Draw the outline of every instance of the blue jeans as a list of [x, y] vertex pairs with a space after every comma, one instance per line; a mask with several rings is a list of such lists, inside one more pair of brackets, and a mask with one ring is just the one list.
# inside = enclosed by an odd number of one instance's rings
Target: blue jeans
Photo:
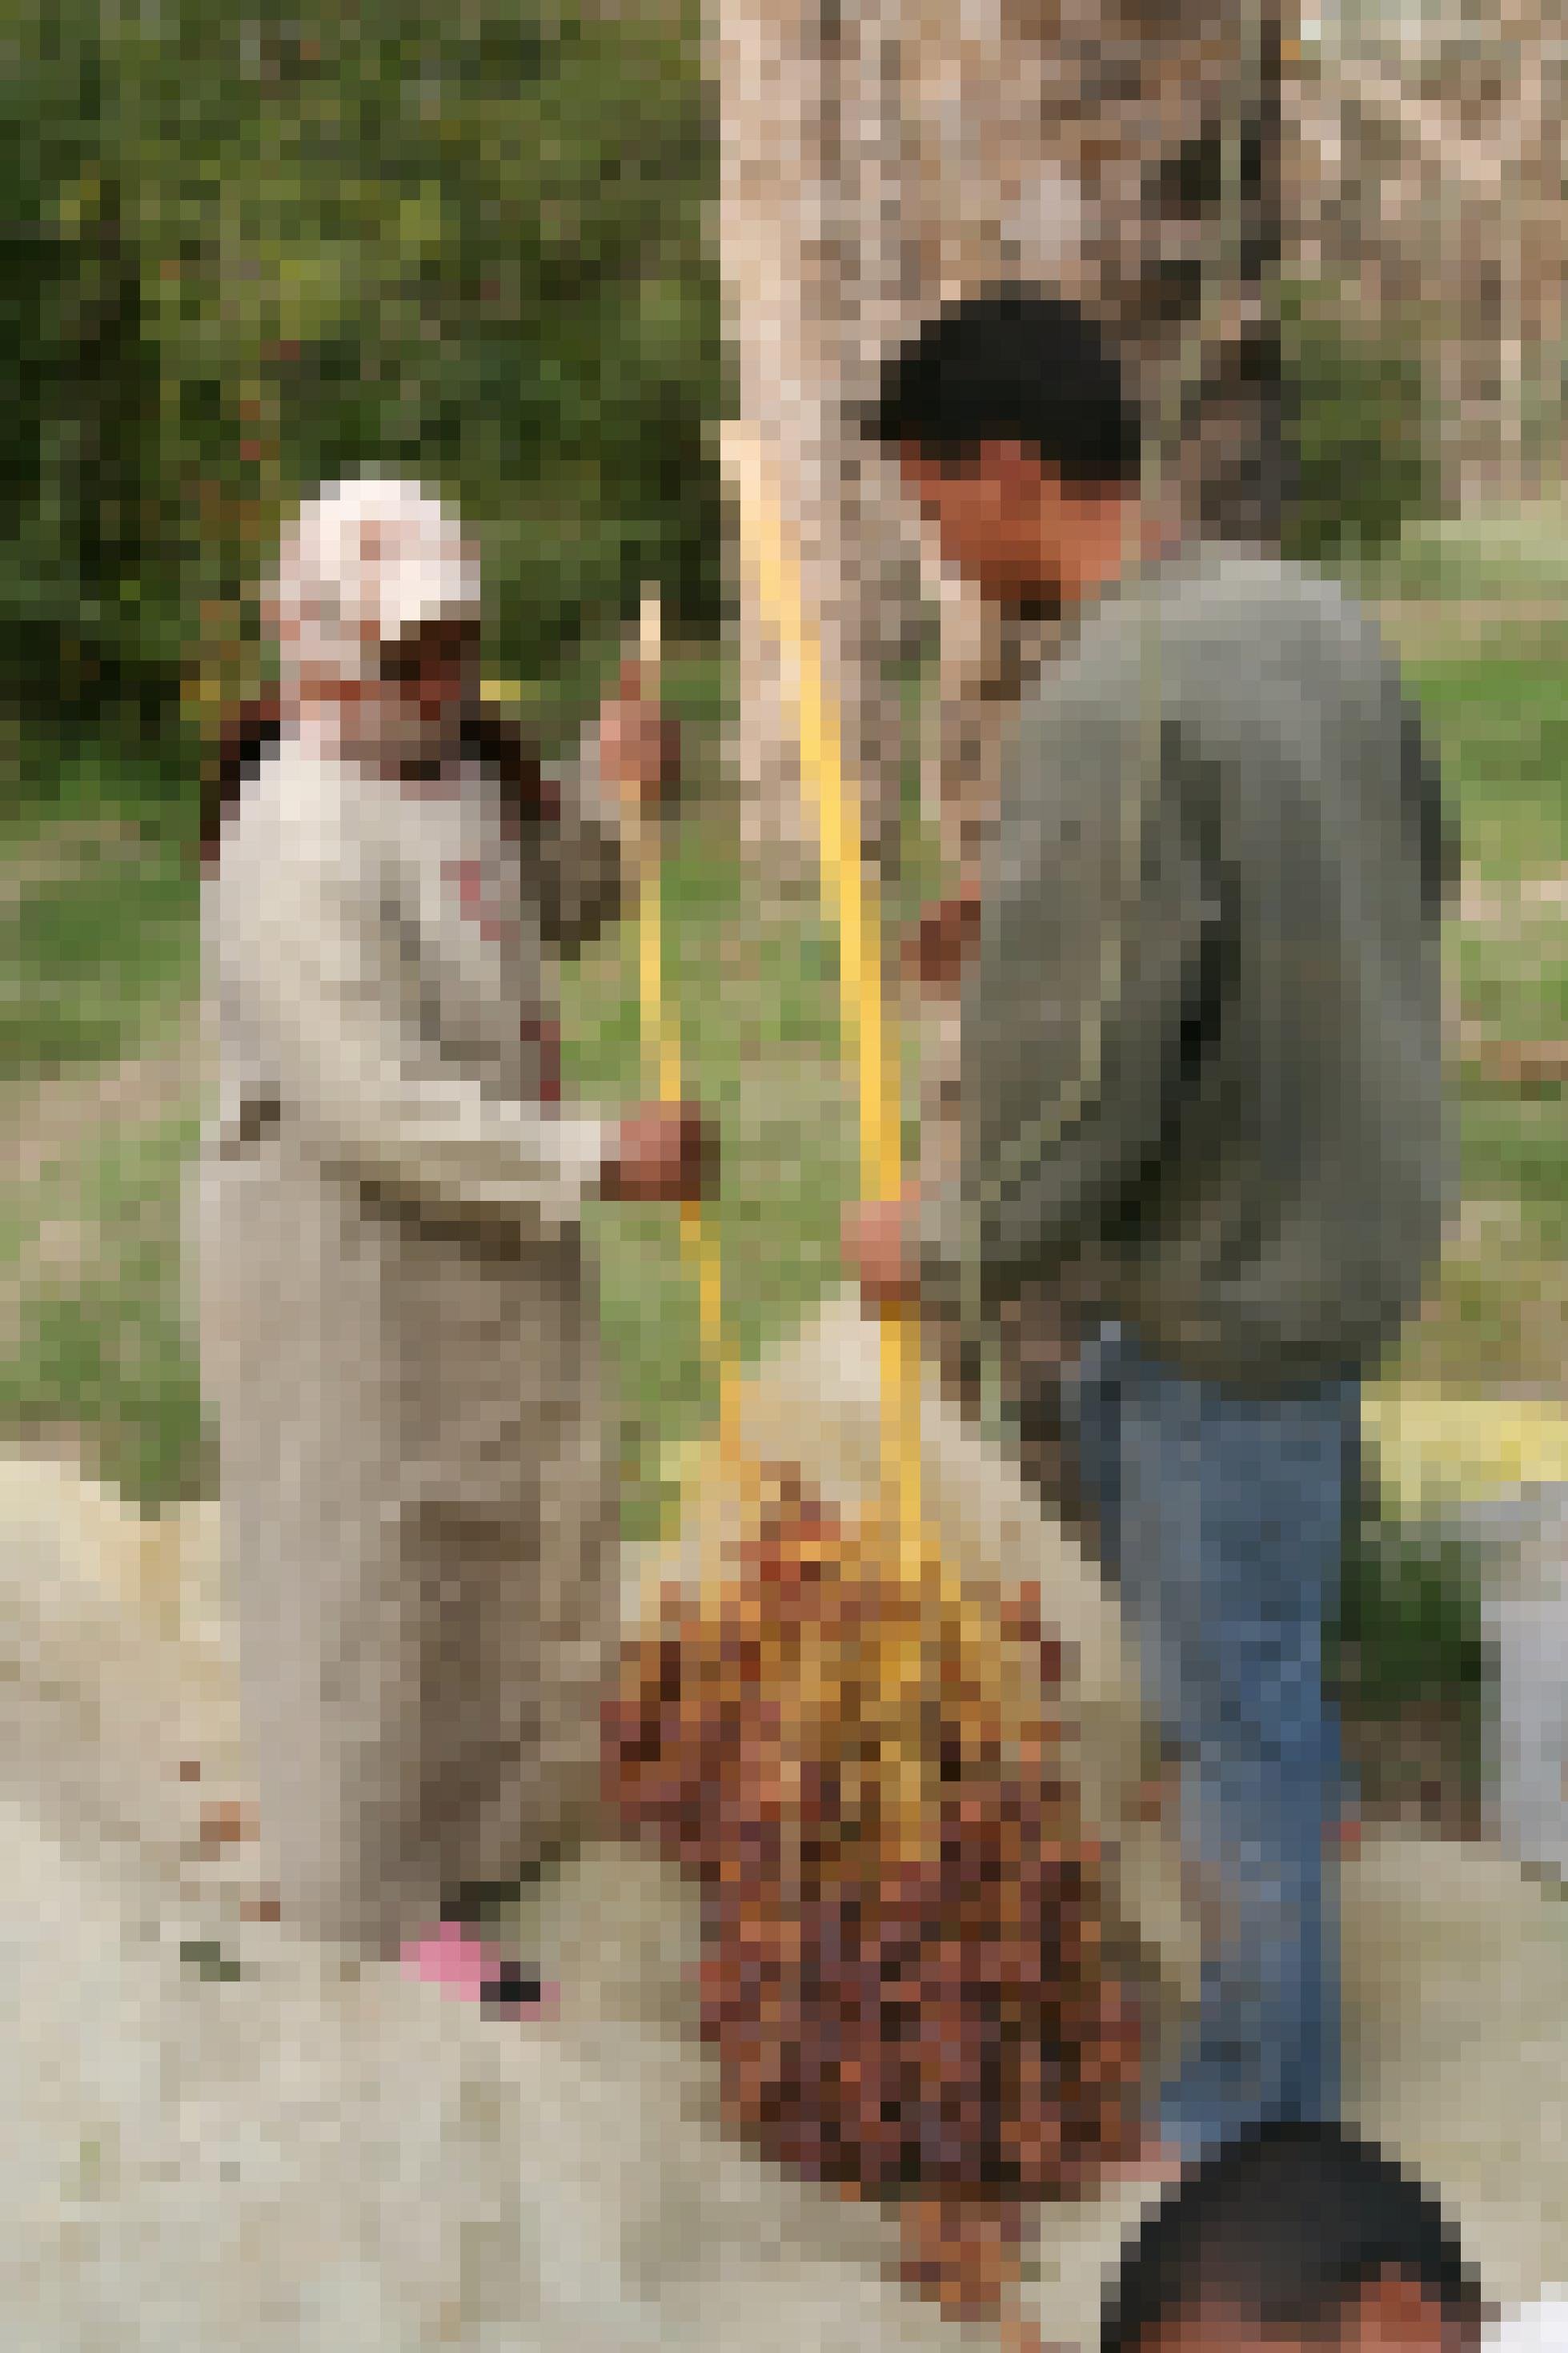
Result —
[[1357, 1427], [1359, 1386], [1350, 1381], [1286, 1399], [1252, 1400], [1180, 1376], [1148, 1360], [1121, 1326], [1107, 1325], [1085, 1352], [1076, 1387], [1075, 1418], [1086, 1493], [1100, 1517], [1105, 1556], [1140, 1643], [1147, 1698], [1180, 1767], [1184, 1850], [1217, 1891], [1222, 1928], [1205, 1969], [1199, 2008], [1186, 2055], [1161, 2105], [1164, 2137], [1194, 2154], [1257, 2121], [1332, 2117], [1339, 2101], [1338, 1926], [1329, 1833], [1342, 1812], [1342, 1779], [1337, 1722], [1321, 1681], [1322, 1628], [1337, 1599], [1345, 1473]]

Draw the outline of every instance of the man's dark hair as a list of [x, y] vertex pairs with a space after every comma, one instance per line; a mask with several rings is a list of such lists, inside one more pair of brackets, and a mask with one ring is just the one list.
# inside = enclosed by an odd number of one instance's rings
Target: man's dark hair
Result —
[[1141, 421], [1115, 357], [1094, 321], [1069, 301], [1024, 288], [1007, 288], [962, 301], [938, 313], [885, 364], [877, 399], [858, 419], [863, 435], [887, 448], [909, 442], [942, 462], [971, 456], [986, 441], [1016, 440], [1072, 483], [1095, 487], [1127, 486], [1139, 479]]
[[1105, 2299], [1100, 2353], [1140, 2353], [1160, 2327], [1207, 2306], [1229, 2310], [1268, 2328], [1307, 2331], [1331, 2321], [1366, 2286], [1384, 2274], [1399, 2275], [1423, 2287], [1468, 2342], [1487, 2317], [1481, 2291], [1436, 2199], [1386, 2155], [1331, 2126], [1279, 2123], [1263, 2126], [1227, 2144], [1169, 2193], [1133, 2242]]

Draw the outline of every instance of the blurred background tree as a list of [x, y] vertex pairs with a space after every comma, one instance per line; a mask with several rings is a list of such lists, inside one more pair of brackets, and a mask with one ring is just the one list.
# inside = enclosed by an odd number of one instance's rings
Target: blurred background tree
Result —
[[724, 402], [718, 293], [702, 227], [713, 137], [693, 29], [679, 12], [607, 21], [468, 0], [437, 13], [395, 0], [300, 22], [272, 0], [166, 0], [163, 5], [25, 2], [8, 19], [0, 311], [23, 358], [21, 400], [5, 458], [5, 694], [11, 704], [81, 722], [200, 720], [256, 678], [247, 607], [283, 511], [323, 477], [372, 460], [404, 467], [451, 492], [486, 537], [493, 583], [494, 657], [522, 679], [571, 671], [614, 638], [645, 577], [660, 579], [676, 631], [712, 634], [718, 624], [719, 486], [701, 436]]
[[1295, 278], [1280, 290], [1286, 380], [1290, 386], [1295, 474], [1283, 544], [1288, 556], [1335, 570], [1374, 557], [1393, 544], [1406, 522], [1436, 506], [1440, 497], [1439, 469], [1421, 345], [1409, 322], [1359, 322], [1352, 302], [1331, 283]]
[[[112, 69], [97, 10], [70, 0], [47, 9], [24, 3], [10, 14], [0, 75], [0, 333], [15, 355], [5, 438], [0, 455], [0, 694], [12, 719], [74, 714], [89, 723], [122, 715], [154, 720], [178, 681], [177, 641], [167, 631], [178, 606], [158, 522], [159, 355], [145, 329], [144, 257], [124, 218], [121, 157], [105, 137], [107, 79]], [[159, 575], [164, 586], [162, 639], [152, 614]]]
[[[720, 183], [715, 96], [702, 70], [699, 0], [556, 11], [521, 0], [456, 0], [441, 12], [395, 0], [297, 19], [277, 0], [14, 0], [0, 37], [0, 322], [19, 359], [0, 471], [0, 709], [8, 726], [144, 740], [170, 790], [184, 791], [200, 728], [258, 677], [251, 598], [285, 509], [323, 477], [373, 459], [409, 469], [451, 493], [486, 536], [490, 566], [493, 664], [544, 689], [537, 711], [547, 734], [580, 708], [647, 576], [662, 582], [673, 635], [712, 639], [723, 612], [721, 489], [704, 431], [734, 407], [710, 209]], [[1377, 543], [1429, 494], [1417, 361], [1356, 331], [1328, 284], [1293, 292], [1286, 311], [1288, 369], [1300, 385], [1300, 496], [1291, 550], [1325, 561]]]

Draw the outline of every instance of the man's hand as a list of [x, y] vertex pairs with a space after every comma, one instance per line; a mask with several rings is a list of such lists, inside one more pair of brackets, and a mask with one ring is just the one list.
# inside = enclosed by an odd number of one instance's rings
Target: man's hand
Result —
[[841, 1250], [847, 1268], [859, 1282], [864, 1303], [870, 1312], [912, 1305], [918, 1301], [920, 1278], [919, 1256], [915, 1229], [918, 1197], [912, 1189], [893, 1200], [854, 1203], [847, 1207], [842, 1222]]
[[930, 903], [921, 913], [902, 953], [905, 967], [921, 987], [935, 992], [947, 992], [955, 987], [981, 934], [981, 902], [977, 886], [968, 885], [949, 898]]
[[600, 759], [605, 781], [619, 789], [625, 800], [646, 816], [657, 815], [679, 785], [680, 737], [678, 723], [664, 718], [658, 705], [643, 696], [639, 664], [630, 660], [623, 666], [616, 693], [605, 699], [599, 716]]
[[717, 1183], [718, 1139], [703, 1113], [693, 1105], [657, 1103], [642, 1105], [622, 1119], [615, 1149], [601, 1172], [601, 1198], [621, 1203], [682, 1203], [698, 1201], [711, 1194]]

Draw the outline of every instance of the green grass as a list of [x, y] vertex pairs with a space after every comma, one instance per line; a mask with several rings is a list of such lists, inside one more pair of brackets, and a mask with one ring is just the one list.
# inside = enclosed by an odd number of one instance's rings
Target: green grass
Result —
[[110, 1062], [135, 1050], [161, 1021], [175, 1015], [198, 985], [195, 880], [177, 842], [152, 839], [132, 858], [101, 853], [78, 871], [24, 891], [16, 905], [0, 913], [0, 1067], [10, 1080], [43, 1080], [70, 1068]]
[[106, 1278], [91, 1277], [69, 1292], [39, 1291], [26, 1302], [16, 1355], [0, 1367], [0, 1422], [43, 1439], [57, 1430], [85, 1433], [92, 1469], [142, 1509], [154, 1511], [200, 1495], [209, 1474], [198, 1376], [172, 1299], [167, 1268], [150, 1252], [139, 1255]]
[[[1518, 1229], [1482, 1260], [1453, 1253], [1436, 1279], [1437, 1314], [1409, 1334], [1399, 1363], [1411, 1375], [1483, 1388], [1519, 1380], [1561, 1385], [1563, 1356], [1560, 1315], [1568, 1251], [1568, 1101], [1561, 1088], [1531, 1099], [1465, 1069], [1457, 1088], [1464, 1186], [1469, 1198], [1500, 1204]], [[1499, 654], [1413, 662], [1408, 674], [1438, 747], [1468, 867], [1502, 891], [1523, 877], [1568, 868], [1568, 670], [1562, 657]], [[1551, 912], [1522, 912], [1494, 925], [1449, 932], [1448, 956], [1465, 1016], [1506, 1041], [1552, 1040], [1568, 1034], [1568, 919]], [[1567, 617], [1561, 655], [1568, 657]]]
[[110, 1128], [62, 1151], [30, 1182], [15, 1181], [8, 1188], [0, 1219], [0, 1276], [18, 1271], [46, 1224], [68, 1221], [100, 1236], [126, 1240], [157, 1219], [177, 1197], [181, 1172], [197, 1140], [199, 1119], [195, 1104], [144, 1129]]
[[[1519, 540], [1486, 530], [1412, 534], [1384, 585], [1394, 593], [1467, 597], [1561, 596], [1563, 621], [1535, 626], [1528, 655], [1509, 646], [1505, 614], [1484, 643], [1412, 659], [1405, 672], [1436, 741], [1468, 868], [1499, 887], [1568, 864], [1568, 543], [1545, 532]], [[1522, 1379], [1561, 1387], [1568, 1240], [1568, 1110], [1562, 1090], [1531, 1101], [1465, 1071], [1457, 1087], [1463, 1181], [1468, 1198], [1497, 1205], [1500, 1228], [1481, 1252], [1451, 1251], [1435, 1282], [1436, 1313], [1409, 1333], [1394, 1370], [1482, 1393]], [[1359, 1713], [1377, 1722], [1440, 1694], [1458, 1767], [1472, 1787], [1480, 1765], [1484, 1665], [1479, 1562], [1439, 1531], [1374, 1522], [1346, 1546], [1343, 1604], [1333, 1650]], [[1568, 921], [1537, 913], [1469, 932], [1451, 928], [1447, 954], [1465, 1017], [1506, 1040], [1532, 1041], [1568, 1035]]]
[[[1552, 659], [1511, 659], [1500, 655], [1412, 662], [1408, 675], [1441, 753], [1447, 785], [1460, 820], [1466, 857], [1487, 880], [1504, 881], [1526, 872], [1568, 865], [1568, 669]], [[1568, 628], [1565, 623], [1563, 651], [1568, 655]]]
[[0, 774], [5, 787], [4, 814], [0, 816], [0, 863], [37, 839], [40, 831], [68, 821], [129, 819], [146, 837], [161, 840], [179, 835], [187, 824], [191, 803], [184, 773], [153, 746], [133, 753], [122, 745], [31, 729], [18, 732], [0, 720]]
[[1519, 505], [1473, 502], [1465, 513], [1410, 520], [1397, 541], [1382, 550], [1362, 572], [1363, 593], [1439, 601], [1512, 595], [1539, 590], [1568, 592], [1568, 489], [1549, 487]]
[[[818, 922], [750, 917], [732, 828], [712, 818], [688, 824], [673, 843], [663, 879], [668, 986], [689, 1082], [719, 1122], [724, 1195], [711, 1212], [720, 1239], [736, 1345], [748, 1355], [820, 1293], [837, 1265], [837, 1205], [852, 1184], [853, 1128], [837, 1055], [837, 959]], [[651, 1533], [671, 1500], [660, 1485], [659, 1459], [713, 1404], [712, 1369], [701, 1360], [695, 1286], [672, 1212], [604, 1210], [592, 1217], [605, 1322], [627, 1418], [626, 1512], [628, 1533]], [[623, 933], [604, 944], [563, 985], [567, 1076], [574, 1091], [601, 1101], [627, 1102], [650, 1090], [639, 1025], [633, 937]]]
[[145, 1507], [198, 1493], [208, 1471], [198, 1383], [179, 1292], [181, 1172], [195, 1140], [196, 1117], [189, 1110], [137, 1134], [103, 1135], [53, 1180], [15, 1193], [7, 1240], [23, 1249], [44, 1219], [71, 1221], [88, 1240], [81, 1265], [64, 1281], [47, 1273], [20, 1290], [13, 1349], [0, 1364], [0, 1423], [41, 1432], [61, 1426], [89, 1433], [97, 1468]]
[[[1468, 1068], [1461, 1075], [1458, 1094], [1465, 1181], [1470, 1196], [1516, 1203], [1528, 1235], [1545, 1257], [1568, 1261], [1568, 1096], [1561, 1087], [1525, 1096]], [[1568, 917], [1522, 918], [1506, 934], [1461, 936], [1450, 948], [1465, 1016], [1506, 1041], [1557, 1041], [1568, 1035]]]
[[1509, 1039], [1547, 1040], [1568, 1036], [1568, 920], [1531, 921], [1526, 917], [1508, 938], [1469, 936], [1460, 942], [1455, 960], [1467, 1014]]
[[1368, 586], [1381, 595], [1433, 600], [1562, 597], [1568, 607], [1568, 502], [1560, 492], [1532, 501], [1525, 505], [1407, 526], [1399, 542], [1371, 567]]

